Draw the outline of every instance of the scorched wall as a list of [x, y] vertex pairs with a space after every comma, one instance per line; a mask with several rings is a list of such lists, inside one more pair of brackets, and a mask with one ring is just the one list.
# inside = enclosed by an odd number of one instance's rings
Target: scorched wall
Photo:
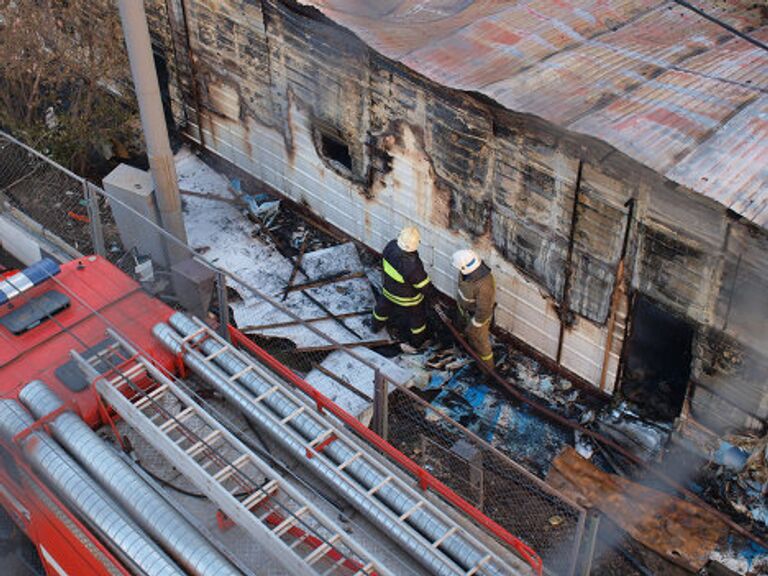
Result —
[[[764, 230], [739, 220], [718, 204], [670, 182], [602, 142], [566, 132], [546, 122], [509, 111], [484, 98], [438, 86], [373, 51], [352, 34], [312, 10], [286, 0], [157, 0], [151, 19], [156, 44], [170, 71], [175, 116], [184, 120], [187, 135], [378, 251], [407, 223], [420, 227], [423, 240], [420, 252], [438, 288], [453, 296], [456, 276], [449, 263], [452, 251], [469, 245], [479, 252], [496, 272], [498, 289], [496, 324], [592, 384], [614, 391], [619, 373], [632, 301], [639, 293], [694, 328], [691, 359], [693, 386], [688, 395], [696, 418], [719, 430], [729, 426], [760, 425], [768, 412], [768, 329], [768, 238]], [[625, 286], [617, 278], [626, 237]]]

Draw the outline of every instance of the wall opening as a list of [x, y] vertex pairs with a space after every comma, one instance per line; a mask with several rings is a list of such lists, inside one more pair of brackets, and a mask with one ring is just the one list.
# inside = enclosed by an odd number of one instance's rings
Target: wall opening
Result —
[[320, 132], [320, 150], [325, 159], [334, 163], [338, 166], [342, 167], [351, 173], [352, 171], [352, 159], [348, 145], [340, 139], [330, 135], [324, 132]]
[[626, 344], [621, 390], [623, 396], [635, 404], [642, 415], [654, 419], [671, 421], [680, 414], [685, 397], [690, 374], [693, 327], [686, 321], [672, 314], [644, 296], [638, 294], [632, 310], [631, 331]]

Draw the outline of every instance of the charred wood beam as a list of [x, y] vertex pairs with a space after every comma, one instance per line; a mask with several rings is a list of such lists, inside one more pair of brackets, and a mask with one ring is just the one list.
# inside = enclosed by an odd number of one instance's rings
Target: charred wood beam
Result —
[[305, 233], [303, 237], [299, 252], [294, 264], [292, 271], [282, 295], [281, 301], [284, 301], [287, 297], [288, 293], [293, 289], [293, 283], [296, 277], [298, 270], [301, 265], [306, 250], [307, 244], [308, 234]]
[[185, 30], [183, 35], [185, 39], [185, 46], [187, 54], [188, 64], [190, 71], [193, 96], [197, 121], [199, 143], [195, 143], [205, 150], [206, 144], [203, 129], [200, 89], [198, 81], [199, 76], [196, 63], [196, 58], [194, 54], [191, 42], [190, 24], [189, 11], [186, 4], [186, 0], [179, 0], [179, 4], [181, 11], [181, 15]]
[[363, 310], [363, 311], [338, 314], [334, 316], [329, 315], [307, 319], [295, 320], [283, 322], [257, 325], [245, 326], [239, 329], [245, 333], [268, 329], [288, 327], [331, 320], [335, 318], [342, 319], [371, 314], [372, 310]]
[[368, 401], [373, 401], [373, 398], [362, 392], [353, 386], [343, 378], [334, 373], [323, 366], [315, 363], [312, 367], [332, 379], [343, 387], [359, 397]]
[[286, 293], [293, 291], [299, 291], [344, 281], [359, 278], [366, 276], [364, 272], [358, 272], [350, 273], [344, 270], [343, 272], [312, 281], [294, 285], [290, 285], [285, 289]]
[[565, 327], [571, 325], [573, 321], [570, 311], [571, 289], [573, 270], [573, 256], [575, 241], [575, 234], [578, 221], [578, 210], [583, 169], [583, 160], [579, 159], [577, 174], [574, 190], [574, 196], [566, 262], [565, 263], [565, 272], [562, 301], [559, 310], [560, 325], [559, 329], [558, 346], [556, 356], [556, 363], [559, 365], [561, 361]]
[[356, 347], [365, 347], [372, 348], [381, 346], [385, 346], [393, 344], [393, 341], [388, 339], [379, 339], [377, 340], [360, 341], [341, 344], [333, 344], [299, 348], [289, 351], [292, 353], [307, 353], [338, 350], [341, 349], [348, 349]]
[[631, 198], [624, 204], [627, 209], [627, 217], [619, 262], [617, 268], [614, 286], [611, 298], [609, 318], [607, 324], [607, 331], [600, 377], [599, 386], [600, 390], [604, 392], [606, 380], [608, 364], [610, 357], [610, 351], [613, 344], [614, 333], [617, 310], [622, 293], [625, 291], [625, 260], [632, 226], [635, 202], [635, 198]]

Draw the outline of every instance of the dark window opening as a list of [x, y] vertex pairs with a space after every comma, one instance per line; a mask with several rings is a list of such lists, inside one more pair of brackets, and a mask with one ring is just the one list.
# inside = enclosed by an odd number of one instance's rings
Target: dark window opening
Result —
[[679, 416], [684, 402], [690, 374], [693, 328], [688, 322], [672, 314], [643, 296], [638, 296], [632, 310], [631, 333], [626, 344], [626, 351], [621, 390], [624, 397], [635, 404], [643, 416], [654, 419], [670, 421]]
[[321, 146], [321, 150], [324, 157], [330, 161], [338, 163], [351, 173], [352, 171], [352, 160], [349, 149], [349, 146], [337, 138], [321, 132], [320, 134]]

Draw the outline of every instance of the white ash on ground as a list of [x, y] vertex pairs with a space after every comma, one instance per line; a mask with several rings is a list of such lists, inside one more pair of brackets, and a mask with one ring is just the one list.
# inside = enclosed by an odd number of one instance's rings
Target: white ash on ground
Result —
[[[240, 295], [241, 300], [230, 303], [238, 326], [254, 326], [289, 321], [289, 317], [268, 302], [254, 295], [248, 286], [252, 286], [274, 298], [281, 299], [295, 264], [258, 237], [258, 228], [248, 217], [246, 208], [225, 201], [197, 196], [185, 196], [184, 216], [190, 245], [217, 266], [234, 274], [245, 282], [247, 287], [228, 278], [227, 284]], [[301, 283], [345, 272], [365, 272], [354, 244], [347, 243], [304, 254], [302, 265], [308, 276], [298, 272], [293, 283]], [[366, 278], [357, 278], [309, 289], [309, 294], [335, 314], [369, 311], [373, 305], [373, 294]], [[185, 149], [175, 156], [180, 187], [186, 190], [234, 200], [229, 181], [207, 165], [189, 150]], [[356, 337], [333, 320], [315, 323], [315, 327], [332, 339], [342, 343], [387, 338], [386, 332], [375, 334], [365, 325], [366, 314], [342, 320], [362, 338]], [[325, 345], [328, 341], [302, 326], [259, 330], [261, 334], [291, 339], [298, 347]], [[299, 291], [289, 292], [282, 304], [300, 318], [309, 319], [326, 316], [325, 312]]]

